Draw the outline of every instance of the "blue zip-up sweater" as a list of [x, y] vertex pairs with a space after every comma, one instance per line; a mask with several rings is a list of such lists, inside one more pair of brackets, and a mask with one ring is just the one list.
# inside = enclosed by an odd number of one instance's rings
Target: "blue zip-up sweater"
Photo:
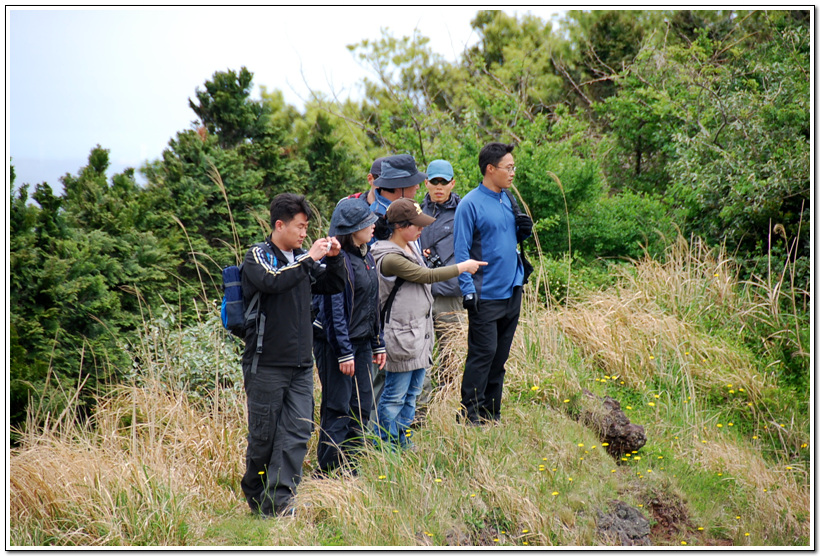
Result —
[[486, 261], [488, 265], [480, 268], [473, 276], [466, 272], [459, 275], [459, 284], [463, 295], [476, 294], [479, 299], [496, 300], [511, 298], [514, 287], [523, 285], [523, 267], [517, 252], [515, 217], [510, 199], [505, 190], [497, 194], [481, 183], [461, 200], [456, 209], [454, 227], [454, 246], [456, 263], [472, 259]]

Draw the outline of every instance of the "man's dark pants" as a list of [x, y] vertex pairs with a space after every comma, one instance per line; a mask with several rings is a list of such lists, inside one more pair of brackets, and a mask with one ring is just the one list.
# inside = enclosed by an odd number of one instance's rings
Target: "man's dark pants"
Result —
[[317, 335], [314, 338], [314, 351], [322, 392], [320, 415], [321, 417], [317, 453], [318, 465], [321, 470], [328, 471], [337, 467], [358, 448], [362, 446], [364, 441], [364, 429], [369, 419], [372, 403], [370, 368], [372, 361], [372, 348], [369, 340], [353, 342], [355, 370], [353, 378], [340, 373], [337, 356], [329, 343]]
[[499, 300], [479, 300], [478, 309], [468, 311], [469, 326], [468, 331], [468, 350], [461, 390], [462, 419], [476, 424], [484, 420], [499, 420], [501, 415], [501, 403], [506, 363], [520, 316], [522, 287], [514, 287], [513, 294], [509, 299]]
[[292, 500], [301, 479], [302, 467], [313, 426], [313, 368], [267, 367], [259, 366], [254, 374], [245, 367], [245, 387], [248, 405], [248, 445], [246, 459], [246, 471], [241, 485], [252, 512], [270, 515], [284, 511]]

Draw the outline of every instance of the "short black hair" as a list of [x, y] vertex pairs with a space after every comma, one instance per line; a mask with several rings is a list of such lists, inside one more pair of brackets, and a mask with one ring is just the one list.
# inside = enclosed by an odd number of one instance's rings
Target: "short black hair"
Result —
[[490, 142], [481, 149], [479, 156], [479, 165], [482, 176], [486, 174], [486, 169], [488, 165], [492, 165], [497, 166], [498, 162], [507, 154], [512, 152], [515, 145], [496, 142]]
[[312, 214], [309, 204], [304, 196], [291, 193], [281, 193], [272, 200], [270, 207], [270, 219], [271, 229], [275, 229], [275, 224], [277, 220], [287, 224], [299, 213], [304, 213], [308, 220], [311, 218]]

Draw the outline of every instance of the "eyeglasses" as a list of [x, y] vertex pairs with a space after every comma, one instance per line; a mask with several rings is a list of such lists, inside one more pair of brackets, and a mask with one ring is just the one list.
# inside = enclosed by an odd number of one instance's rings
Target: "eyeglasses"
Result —
[[497, 169], [503, 170], [509, 173], [514, 173], [516, 170], [516, 166], [512, 165], [514, 166], [502, 167], [496, 166]]
[[443, 186], [448, 184], [453, 180], [447, 180], [443, 178], [435, 178], [430, 180], [429, 179], [429, 184], [435, 186]]

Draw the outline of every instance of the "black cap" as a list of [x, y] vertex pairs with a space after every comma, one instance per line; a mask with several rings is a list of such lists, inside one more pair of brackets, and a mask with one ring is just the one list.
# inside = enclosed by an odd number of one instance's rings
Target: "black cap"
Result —
[[402, 154], [386, 157], [381, 162], [381, 174], [374, 182], [375, 187], [386, 189], [399, 189], [420, 184], [427, 179], [427, 175], [417, 169], [414, 158], [408, 154]]

